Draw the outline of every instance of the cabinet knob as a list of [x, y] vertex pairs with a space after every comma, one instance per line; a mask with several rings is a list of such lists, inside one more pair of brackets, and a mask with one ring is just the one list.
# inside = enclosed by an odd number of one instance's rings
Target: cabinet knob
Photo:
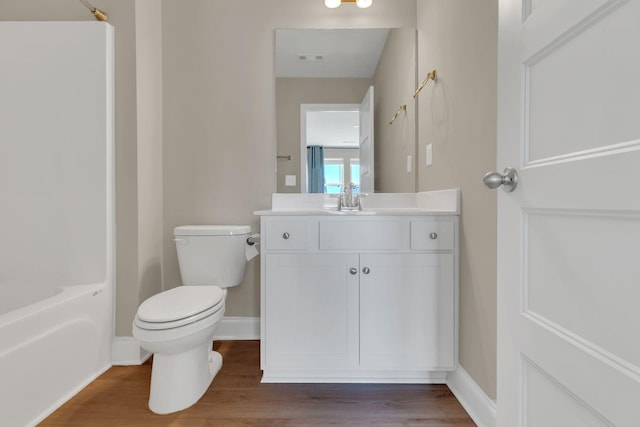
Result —
[[364, 274], [368, 274], [370, 273], [370, 269], [368, 267], [364, 267], [362, 271], [363, 271]]
[[349, 270], [350, 274], [354, 275], [357, 274], [357, 269], [355, 267], [351, 267], [353, 268], [349, 268], [351, 269]]
[[437, 239], [438, 235], [437, 233], [433, 232], [431, 232], [429, 236], [432, 240], [433, 240]]
[[284, 232], [286, 233], [283, 233], [282, 238], [286, 240], [290, 238], [290, 234], [288, 232]]

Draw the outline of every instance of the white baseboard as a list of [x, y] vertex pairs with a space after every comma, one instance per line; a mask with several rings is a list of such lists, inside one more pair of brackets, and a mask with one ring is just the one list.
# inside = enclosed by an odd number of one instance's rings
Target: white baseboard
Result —
[[140, 347], [139, 343], [134, 337], [124, 336], [115, 336], [112, 341], [112, 350], [111, 354], [112, 360], [112, 364], [117, 366], [140, 365], [146, 361], [151, 355], [150, 353]]
[[260, 339], [260, 317], [224, 317], [220, 322], [217, 327], [214, 334], [214, 340], [255, 340]]
[[[217, 326], [214, 336], [214, 340], [255, 340], [260, 338], [260, 321], [259, 317], [224, 317]], [[119, 337], [114, 337], [112, 341], [112, 364], [117, 366], [140, 365], [146, 361], [152, 354], [141, 348], [138, 342], [134, 337], [126, 336]]]
[[488, 397], [480, 387], [464, 369], [459, 366], [456, 371], [450, 372], [447, 379], [447, 385], [470, 416], [478, 427], [496, 427], [496, 403]]
[[447, 372], [439, 371], [409, 371], [387, 370], [361, 370], [352, 371], [325, 369], [264, 369], [261, 383], [355, 383], [396, 384], [445, 384], [447, 379]]

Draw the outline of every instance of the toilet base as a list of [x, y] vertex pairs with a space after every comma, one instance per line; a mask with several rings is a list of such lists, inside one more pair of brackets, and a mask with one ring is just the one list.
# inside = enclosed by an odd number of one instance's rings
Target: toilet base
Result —
[[222, 357], [219, 353], [212, 350], [212, 341], [178, 354], [154, 354], [152, 369], [149, 404], [150, 410], [157, 414], [167, 414], [185, 409], [196, 403], [203, 395], [222, 366]]

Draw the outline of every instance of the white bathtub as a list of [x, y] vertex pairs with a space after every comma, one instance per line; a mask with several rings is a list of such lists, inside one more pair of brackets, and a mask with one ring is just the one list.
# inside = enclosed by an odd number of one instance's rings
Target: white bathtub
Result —
[[14, 427], [35, 425], [103, 372], [110, 367], [110, 347], [112, 332], [112, 286], [103, 283], [56, 288], [31, 286], [0, 286], [0, 425]]
[[35, 425], [109, 367], [113, 334], [115, 232], [114, 101], [114, 29], [109, 23], [88, 21], [62, 22], [2, 22], [0, 26], [0, 69], [4, 70], [0, 84], [0, 115], [3, 120], [0, 129], [0, 264], [0, 427], [18, 427]]

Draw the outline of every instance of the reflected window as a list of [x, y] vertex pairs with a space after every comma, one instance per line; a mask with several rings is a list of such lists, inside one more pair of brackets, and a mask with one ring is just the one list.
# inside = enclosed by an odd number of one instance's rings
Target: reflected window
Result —
[[[355, 183], [354, 193], [360, 193], [360, 165], [358, 157], [349, 159], [343, 158], [324, 158], [325, 193], [332, 194], [338, 194], [344, 191], [351, 182]], [[348, 169], [345, 170], [345, 162], [348, 162]]]
[[350, 172], [351, 180], [355, 185], [355, 187], [353, 191], [355, 193], [360, 193], [360, 166], [359, 159], [353, 158], [351, 159], [350, 160]]
[[341, 193], [344, 185], [344, 163], [343, 159], [325, 158], [324, 161], [325, 189], [325, 193], [334, 194]]

